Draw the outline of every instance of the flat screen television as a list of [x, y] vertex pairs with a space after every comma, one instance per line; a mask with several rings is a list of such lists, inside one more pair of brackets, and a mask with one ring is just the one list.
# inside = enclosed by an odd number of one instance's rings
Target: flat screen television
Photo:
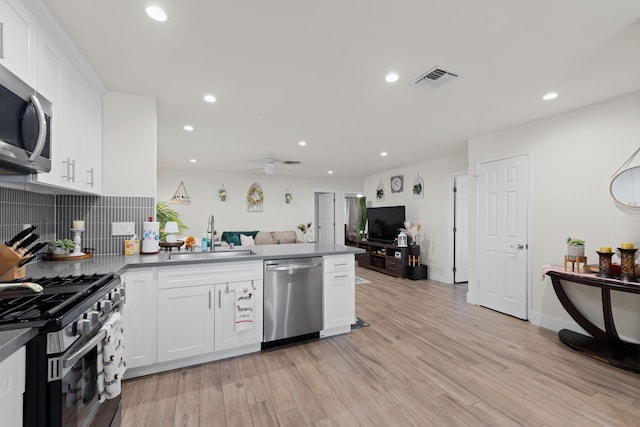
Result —
[[405, 216], [405, 206], [389, 206], [385, 207], [367, 208], [368, 230], [368, 240], [384, 243], [393, 243], [397, 237], [400, 228], [404, 228]]

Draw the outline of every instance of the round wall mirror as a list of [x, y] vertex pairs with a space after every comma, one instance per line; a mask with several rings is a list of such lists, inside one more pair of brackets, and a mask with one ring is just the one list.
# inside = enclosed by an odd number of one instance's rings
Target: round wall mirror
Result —
[[640, 166], [637, 166], [623, 170], [612, 178], [610, 186], [610, 192], [614, 201], [621, 206], [640, 209]]

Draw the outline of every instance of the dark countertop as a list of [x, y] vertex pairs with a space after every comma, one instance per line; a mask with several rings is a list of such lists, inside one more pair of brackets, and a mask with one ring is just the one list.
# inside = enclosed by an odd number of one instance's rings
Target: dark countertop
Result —
[[[341, 245], [324, 245], [317, 243], [297, 243], [295, 244], [267, 245], [260, 245], [249, 247], [236, 246], [234, 250], [251, 250], [256, 254], [247, 256], [227, 257], [217, 259], [169, 260], [170, 254], [185, 253], [185, 251], [162, 252], [154, 254], [132, 256], [116, 255], [97, 255], [91, 258], [77, 261], [43, 261], [27, 264], [26, 276], [32, 278], [87, 274], [124, 273], [127, 269], [136, 268], [226, 262], [256, 260], [278, 259], [364, 253], [364, 249]], [[0, 331], [0, 362], [9, 356], [36, 335], [36, 330], [31, 328], [15, 330]], [[229, 250], [217, 248], [217, 251]]]
[[[183, 251], [161, 252], [157, 254], [149, 254], [132, 256], [116, 255], [97, 255], [89, 259], [74, 261], [44, 261], [27, 264], [26, 277], [36, 278], [45, 276], [91, 274], [96, 273], [100, 274], [113, 272], [121, 274], [128, 269], [133, 268], [210, 263], [256, 260], [292, 258], [332, 255], [365, 253], [363, 249], [342, 245], [325, 245], [317, 243], [296, 243], [298, 244], [259, 245], [248, 247], [236, 246], [232, 251], [240, 251], [249, 249], [256, 254], [252, 255], [235, 257], [231, 256], [217, 259], [171, 260], [169, 254], [183, 254], [189, 252]], [[228, 249], [217, 249], [216, 252], [230, 251]]]
[[33, 328], [24, 328], [20, 329], [16, 329], [12, 330], [0, 331], [0, 363], [23, 346], [37, 334], [37, 330]]

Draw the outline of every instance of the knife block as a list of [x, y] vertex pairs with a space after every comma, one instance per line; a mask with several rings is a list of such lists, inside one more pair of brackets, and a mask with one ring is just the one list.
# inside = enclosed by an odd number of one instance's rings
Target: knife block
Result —
[[23, 258], [20, 254], [4, 244], [0, 244], [0, 280], [11, 280], [24, 278], [26, 273], [26, 268], [23, 266], [18, 268], [17, 265]]

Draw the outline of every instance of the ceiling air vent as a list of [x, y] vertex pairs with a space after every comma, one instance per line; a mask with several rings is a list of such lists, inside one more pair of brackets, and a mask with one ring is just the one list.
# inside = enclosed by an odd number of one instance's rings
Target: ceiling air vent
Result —
[[445, 83], [459, 76], [452, 72], [443, 69], [438, 67], [435, 67], [423, 74], [412, 82], [415, 86], [436, 87], [440, 86]]

